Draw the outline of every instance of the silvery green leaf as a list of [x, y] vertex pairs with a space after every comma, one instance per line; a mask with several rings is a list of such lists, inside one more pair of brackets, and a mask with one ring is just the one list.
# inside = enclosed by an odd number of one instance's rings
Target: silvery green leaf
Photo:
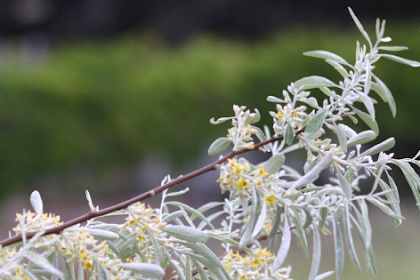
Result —
[[89, 207], [91, 210], [92, 211], [96, 211], [97, 209], [98, 208], [94, 207], [92, 199], [89, 191], [87, 189], [85, 192], [86, 198], [88, 202]]
[[207, 234], [198, 229], [186, 226], [168, 225], [162, 228], [161, 229], [161, 230], [177, 238], [192, 242], [200, 242], [205, 243], [208, 239], [208, 238]]
[[168, 205], [173, 205], [183, 209], [189, 212], [199, 218], [207, 224], [210, 228], [214, 230], [215, 229], [214, 227], [207, 219], [203, 214], [199, 212], [195, 209], [183, 203], [174, 201], [171, 201], [166, 203]]
[[381, 54], [381, 57], [387, 58], [388, 59], [399, 63], [408, 65], [414, 67], [420, 67], [420, 62], [403, 58], [401, 57], [389, 54]]
[[[207, 219], [210, 223], [212, 221], [221, 215], [225, 214], [225, 212], [224, 211], [221, 211], [214, 213], [207, 217]], [[201, 221], [199, 225], [198, 224], [197, 229], [201, 229], [200, 230], [204, 228], [206, 224], [205, 222]]]
[[209, 155], [215, 155], [219, 154], [225, 150], [229, 145], [231, 143], [232, 143], [231, 139], [230, 139], [226, 137], [221, 137], [217, 139], [210, 145], [208, 152]]
[[337, 62], [341, 64], [349, 65], [349, 63], [344, 59], [338, 55], [328, 51], [320, 50], [317, 50], [313, 51], [308, 51], [303, 53], [303, 55], [312, 57], [319, 58], [326, 60], [331, 60]]
[[[126, 259], [126, 258], [131, 256], [135, 251], [136, 243], [136, 239], [133, 235], [131, 238], [127, 239], [124, 243], [119, 246], [120, 248], [118, 255], [120, 259]], [[152, 241], [153, 243], [153, 240]]]
[[84, 231], [94, 236], [95, 237], [108, 240], [114, 240], [119, 238], [119, 235], [113, 232], [107, 230], [97, 229], [88, 228], [84, 228]]
[[64, 274], [60, 271], [43, 257], [31, 251], [27, 251], [24, 256], [29, 260], [49, 273], [53, 275], [55, 275], [61, 278], [64, 277]]
[[414, 196], [416, 200], [416, 204], [420, 210], [420, 195], [419, 191], [420, 185], [420, 179], [416, 172], [414, 170], [410, 165], [409, 163], [405, 162], [399, 160], [391, 159], [391, 162], [399, 167], [403, 173], [412, 190]]
[[284, 100], [274, 96], [268, 96], [267, 99], [268, 102], [279, 103], [285, 103], [285, 101]]
[[375, 139], [377, 135], [376, 135], [374, 131], [370, 130], [366, 130], [366, 131], [361, 132], [355, 136], [349, 139], [347, 143], [349, 147], [350, 146], [355, 146], [355, 145], [367, 143]]
[[348, 248], [349, 253], [350, 257], [355, 265], [359, 270], [361, 269], [359, 261], [356, 252], [351, 232], [351, 227], [349, 215], [350, 215], [349, 204], [349, 202], [345, 202], [347, 203], [344, 203], [344, 233], [347, 248]]
[[333, 226], [334, 243], [335, 253], [335, 260], [336, 276], [338, 280], [341, 277], [344, 263], [344, 250], [341, 233], [337, 222], [333, 216], [332, 222]]
[[287, 211], [285, 211], [284, 220], [282, 241], [279, 250], [272, 266], [271, 271], [273, 273], [279, 269], [280, 269], [288, 253], [290, 247], [291, 237], [291, 233], [289, 224], [288, 220]]
[[321, 76], [319, 76], [313, 75], [315, 76], [311, 76], [305, 77], [295, 82], [294, 85], [295, 88], [304, 90], [316, 88], [325, 87], [339, 87], [338, 85], [326, 78]]
[[403, 219], [403, 217], [398, 215], [393, 211], [384, 203], [383, 203], [377, 199], [372, 197], [367, 197], [366, 199], [374, 205], [380, 209], [386, 214], [391, 217], [395, 218], [396, 219]]
[[264, 171], [270, 174], [274, 174], [275, 173], [281, 168], [285, 161], [285, 157], [283, 153], [279, 153], [271, 157], [268, 161], [264, 163]]
[[353, 11], [350, 7], [348, 7], [350, 14], [352, 18], [359, 30], [365, 38], [368, 41], [370, 46], [372, 46], [371, 41], [367, 33], [364, 29], [362, 25], [356, 16]]
[[208, 280], [207, 274], [206, 273], [204, 269], [200, 263], [193, 258], [190, 259], [192, 260], [197, 271], [200, 277], [200, 280]]
[[366, 94], [362, 92], [358, 92], [360, 99], [363, 103], [372, 119], [375, 120], [375, 110], [373, 102], [371, 98]]
[[169, 258], [169, 262], [171, 265], [171, 266], [175, 271], [180, 280], [184, 280], [186, 279], [185, 276], [184, 272], [182, 270], [178, 264], [173, 260]]
[[369, 94], [371, 86], [371, 80], [372, 76], [371, 73], [372, 67], [368, 62], [366, 65], [365, 72], [366, 78], [364, 82], [364, 92], [367, 96]]
[[[28, 269], [24, 269], [25, 280], [29, 279], [32, 280], [39, 280], [39, 279], [34, 273], [33, 274], [34, 270]], [[57, 278], [57, 276], [52, 276], [54, 277], [50, 279], [52, 280], [56, 280]], [[39, 275], [39, 273], [36, 274]]]
[[43, 212], [43, 203], [39, 192], [38, 191], [34, 191], [31, 193], [30, 200], [31, 204], [35, 212], [35, 213], [39, 214]]
[[336, 71], [344, 78], [349, 78], [347, 70], [340, 64], [337, 62], [333, 60], [327, 59], [326, 62], [332, 66], [333, 66]]
[[294, 137], [294, 132], [290, 124], [291, 123], [288, 123], [285, 134], [285, 141], [287, 145], [291, 145], [293, 143]]
[[213, 117], [212, 119], [211, 117], [210, 122], [212, 125], [217, 125], [232, 119], [234, 119], [234, 117], [222, 117], [220, 118], [215, 121]]
[[407, 48], [409, 47], [401, 46], [380, 46], [376, 48], [378, 49], [388, 51], [401, 51], [409, 49]]
[[179, 216], [183, 216], [183, 212], [180, 210], [173, 212], [169, 214], [162, 219], [163, 221], [164, 222], [168, 222], [175, 219], [181, 217]]
[[[208, 232], [207, 235], [212, 238], [216, 239], [229, 244], [236, 247], [239, 247], [239, 243], [236, 241], [230, 238], [226, 233], [222, 234], [218, 234], [213, 232]], [[252, 252], [249, 248], [245, 247], [244, 250], [251, 254], [252, 254]]]
[[102, 266], [98, 266], [98, 280], [107, 280], [109, 279], [104, 268]]
[[340, 125], [340, 124], [338, 125], [334, 124], [337, 135], [337, 137], [339, 141], [339, 143], [342, 148], [344, 153], [348, 152], [347, 151], [347, 139], [346, 135], [344, 131]]
[[84, 280], [85, 278], [85, 269], [83, 267], [82, 262], [79, 262], [78, 271], [78, 278], [76, 279], [80, 280]]
[[351, 199], [352, 197], [352, 190], [351, 185], [347, 180], [341, 173], [338, 169], [336, 173], [340, 183], [340, 185], [343, 190], [343, 191], [348, 199]]
[[373, 77], [376, 82], [376, 84], [372, 84], [372, 89], [380, 95], [388, 104], [392, 113], [393, 117], [395, 117], [396, 113], [396, 105], [395, 101], [391, 92], [388, 88], [383, 81], [380, 80], [377, 76], [372, 74]]
[[309, 256], [309, 251], [308, 249], [306, 235], [303, 226], [303, 224], [301, 216], [297, 208], [295, 207], [291, 207], [291, 208], [294, 213], [293, 217], [292, 215], [293, 222], [294, 222], [297, 235], [298, 238], [300, 242], [300, 246], [301, 246], [305, 254], [306, 258], [310, 257]]
[[269, 234], [269, 238], [273, 238], [277, 233], [277, 231], [279, 228], [281, 217], [281, 209], [277, 204], [276, 206], [276, 214], [273, 225], [272, 226], [271, 230]]
[[[400, 200], [397, 186], [396, 186], [395, 182], [391, 176], [386, 172], [389, 183], [389, 188], [393, 191], [389, 194], [394, 198], [392, 199], [393, 203], [393, 208], [396, 213], [401, 216], [401, 212], [399, 204], [400, 202]], [[402, 221], [399, 219], [398, 219], [394, 222], [396, 222], [396, 226], [398, 226], [400, 225]]]
[[324, 279], [329, 276], [333, 274], [335, 272], [333, 271], [328, 271], [330, 272], [326, 272], [322, 274], [321, 274], [314, 279], [315, 280], [320, 280]]
[[369, 218], [368, 212], [368, 208], [366, 203], [365, 200], [358, 200], [359, 204], [362, 211], [363, 222], [364, 228], [365, 239], [365, 244], [366, 248], [367, 248], [371, 247], [372, 231]]
[[305, 186], [315, 181], [319, 176], [319, 175], [322, 171], [324, 169], [330, 165], [332, 161], [332, 153], [328, 153], [325, 157], [320, 160], [318, 164], [314, 167], [306, 174], [293, 183], [292, 188], [293, 189]]
[[213, 251], [212, 251], [208, 248], [202, 244], [197, 243], [185, 242], [181, 242], [179, 243], [183, 244], [193, 250], [193, 252], [201, 256], [202, 256], [205, 261], [205, 262], [200, 259], [199, 261], [202, 263], [214, 273], [215, 271], [219, 271], [219, 277], [216, 279], [231, 279], [231, 278], [225, 268], [220, 261]]
[[307, 210], [303, 208], [303, 210], [306, 216], [305, 224], [303, 226], [304, 229], [306, 229], [312, 224], [313, 220], [311, 213]]
[[[254, 126], [250, 126], [257, 132], [255, 134], [260, 141], [262, 142], [266, 140], [267, 140], [267, 139], [264, 133], [260, 128]], [[270, 145], [268, 144], [263, 146], [265, 147], [264, 148], [268, 151], [272, 150], [270, 149]]]
[[329, 96], [333, 96], [334, 94], [329, 88], [325, 87], [319, 87], [319, 88], [325, 95]]
[[379, 134], [379, 130], [377, 122], [368, 114], [365, 113], [352, 106], [351, 105], [352, 110], [354, 110], [359, 117], [374, 131], [377, 136]]
[[256, 223], [254, 229], [252, 233], [252, 239], [255, 239], [259, 234], [264, 226], [266, 220], [267, 214], [267, 203], [265, 202], [265, 198], [264, 198], [261, 204], [261, 210]]
[[186, 260], [185, 275], [186, 273], [186, 280], [192, 280], [192, 273], [191, 262], [191, 258], [187, 257]]
[[316, 279], [316, 276], [318, 272], [321, 259], [321, 239], [317, 228], [315, 226], [313, 229], [313, 252], [311, 268], [308, 280], [312, 280]]
[[376, 145], [363, 152], [360, 156], [370, 155], [374, 155], [384, 151], [386, 151], [394, 147], [395, 143], [395, 139], [392, 137], [391, 137]]
[[251, 210], [250, 218], [249, 219], [245, 226], [245, 230], [243, 234], [239, 243], [239, 248], [241, 249], [245, 247], [251, 241], [252, 237], [253, 229], [256, 217], [255, 218], [256, 215], [254, 207], [252, 207]]
[[306, 139], [310, 140], [314, 138], [319, 132], [322, 127], [324, 120], [328, 112], [327, 110], [323, 110], [316, 115], [316, 116], [311, 119], [305, 129], [304, 136]]
[[65, 259], [61, 254], [57, 254], [60, 261], [60, 264], [63, 270], [64, 274], [64, 279], [68, 279], [71, 280], [76, 279], [75, 276], [74, 266], [71, 266]]
[[370, 268], [372, 273], [375, 278], [377, 278], [377, 270], [375, 262], [375, 260], [372, 247], [368, 247], [370, 248], [367, 248], [367, 256], [368, 268]]
[[148, 236], [152, 243], [154, 248], [154, 261], [156, 265], [159, 265], [163, 262], [164, 258], [162, 247], [154, 235], [150, 230], [151, 229], [147, 229], [146, 231], [148, 235]]
[[252, 124], [256, 123], [260, 121], [261, 117], [259, 110], [255, 108], [255, 110], [254, 108], [255, 113], [250, 113], [250, 114], [246, 121], [247, 124]]
[[325, 206], [325, 208], [322, 208], [318, 211], [320, 212], [321, 220], [319, 222], [319, 229], [322, 230], [323, 230], [326, 220], [326, 219], [328, 215], [328, 210]]
[[164, 194], [167, 196], [165, 197], [168, 197], [177, 196], [182, 195], [188, 192], [189, 190], [188, 186], [187, 188], [184, 189], [176, 192], [172, 192]]

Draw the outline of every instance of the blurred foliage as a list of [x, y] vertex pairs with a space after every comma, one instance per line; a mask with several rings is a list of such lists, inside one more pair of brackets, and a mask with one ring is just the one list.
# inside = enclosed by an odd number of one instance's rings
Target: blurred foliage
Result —
[[[279, 34], [271, 39], [255, 43], [247, 43], [233, 40], [229, 41], [205, 36], [178, 47], [169, 47], [152, 36], [129, 35], [116, 41], [80, 42], [57, 47], [41, 64], [31, 65], [15, 59], [9, 59], [0, 66], [0, 188], [2, 192], [27, 185], [43, 172], [62, 173], [76, 166], [84, 165], [100, 169], [136, 164], [141, 157], [160, 149], [169, 155], [178, 166], [192, 158], [216, 137], [224, 133], [223, 128], [210, 126], [208, 119], [231, 114], [231, 104], [246, 105], [251, 108], [259, 108], [263, 115], [262, 123], [271, 124], [267, 110], [274, 110], [274, 105], [265, 101], [267, 95], [280, 95], [282, 90], [291, 82], [307, 75], [321, 74], [337, 81], [341, 78], [331, 67], [322, 61], [302, 56], [302, 52], [317, 49], [323, 49], [338, 53], [350, 62], [354, 61], [355, 40], [364, 40], [353, 28], [354, 32], [295, 30]], [[412, 125], [418, 116], [418, 109], [420, 81], [419, 69], [414, 69], [388, 61], [380, 61], [376, 73], [389, 87], [394, 94], [398, 106], [397, 119], [393, 119], [386, 104], [379, 105], [377, 116], [383, 138], [398, 134], [396, 146], [406, 143], [418, 143], [419, 128]], [[399, 45], [407, 45], [411, 49], [400, 55], [411, 59], [420, 60], [420, 35], [415, 24], [391, 26], [387, 33]]]

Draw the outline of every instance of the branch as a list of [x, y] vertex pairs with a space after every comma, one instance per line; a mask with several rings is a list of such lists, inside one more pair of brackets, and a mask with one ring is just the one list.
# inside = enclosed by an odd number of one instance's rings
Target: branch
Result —
[[[127, 200], [104, 209], [97, 211], [91, 211], [78, 217], [66, 222], [61, 225], [45, 230], [43, 236], [53, 234], [58, 234], [65, 229], [77, 224], [79, 224], [93, 218], [99, 217], [126, 208], [132, 204], [143, 200], [185, 181], [198, 176], [212, 170], [216, 170], [217, 166], [224, 162], [228, 159], [243, 153], [254, 150], [258, 150], [265, 145], [282, 139], [284, 137], [280, 136], [281, 137], [273, 137], [265, 141], [255, 144], [254, 149], [244, 149], [237, 151], [232, 151], [225, 156], [214, 162], [208, 165], [194, 171], [186, 175], [181, 175], [168, 183], [158, 187]], [[7, 246], [22, 241], [22, 234], [19, 234], [10, 238], [0, 241], [0, 246]], [[31, 238], [38, 232], [26, 233], [26, 240]], [[301, 133], [299, 131], [295, 134]]]

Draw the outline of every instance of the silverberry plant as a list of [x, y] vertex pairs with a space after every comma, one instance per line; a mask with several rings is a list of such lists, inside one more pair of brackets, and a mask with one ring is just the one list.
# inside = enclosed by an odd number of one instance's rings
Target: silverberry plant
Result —
[[[166, 276], [182, 280], [290, 279], [292, 268], [285, 261], [292, 239], [297, 239], [307, 257], [312, 259], [308, 280], [320, 280], [335, 274], [338, 280], [343, 272], [345, 246], [352, 262], [359, 270], [362, 265], [355, 249], [355, 235], [360, 242], [366, 266], [376, 276], [376, 270], [372, 244], [372, 231], [368, 213], [369, 205], [377, 207], [395, 220], [396, 226], [402, 222], [398, 189], [389, 171], [393, 165], [401, 169], [416, 200], [420, 206], [420, 178], [412, 166], [420, 166], [419, 153], [412, 158], [396, 159], [392, 153], [385, 153], [395, 145], [394, 137], [373, 145], [379, 131], [375, 116], [375, 105], [380, 99], [388, 104], [394, 117], [396, 113], [396, 104], [390, 91], [383, 81], [373, 73], [377, 60], [384, 58], [414, 67], [420, 67], [420, 63], [384, 52], [395, 52], [407, 49], [401, 46], [388, 46], [392, 38], [384, 36], [385, 21], [376, 21], [376, 41], [372, 41], [351, 9], [350, 15], [367, 43], [362, 45], [357, 41], [355, 63], [351, 64], [338, 55], [324, 50], [308, 51], [303, 55], [323, 59], [343, 77], [338, 83], [321, 76], [305, 77], [290, 84], [279, 97], [270, 96], [266, 99], [273, 104], [273, 111], [269, 112], [273, 120], [272, 128], [254, 126], [261, 118], [258, 110], [251, 111], [242, 106], [233, 105], [234, 116], [210, 120], [211, 124], [231, 123], [227, 136], [216, 139], [207, 151], [211, 155], [221, 155], [214, 163], [173, 179], [168, 174], [158, 187], [125, 201], [103, 209], [94, 205], [88, 191], [86, 195], [90, 212], [67, 222], [61, 222], [58, 215], [43, 212], [43, 204], [39, 192], [34, 191], [30, 198], [33, 209], [17, 214], [17, 224], [6, 239], [0, 242], [0, 278], [5, 280], [70, 279], [107, 279], [112, 280], [135, 279], [162, 279]], [[196, 209], [176, 200], [189, 190], [169, 192], [170, 187], [212, 170], [221, 173], [217, 182], [223, 192], [228, 192], [228, 198], [223, 201], [210, 202]], [[319, 272], [321, 257], [321, 234], [333, 236], [335, 250], [335, 271]], [[307, 152], [302, 173], [288, 166], [286, 158], [298, 149]], [[239, 155], [254, 150], [272, 154], [267, 161], [254, 164]], [[162, 203], [156, 209], [146, 205], [142, 200], [159, 193]], [[370, 130], [355, 131], [348, 120], [364, 122]], [[108, 216], [122, 216], [121, 224], [105, 223], [102, 218]], [[361, 183], [368, 178], [372, 178], [368, 192], [360, 192]], [[221, 246], [212, 250], [206, 244], [209, 239], [216, 239]], [[321, 101], [311, 95], [311, 90], [319, 90], [325, 95]], [[313, 248], [308, 248], [308, 235], [313, 239]]]

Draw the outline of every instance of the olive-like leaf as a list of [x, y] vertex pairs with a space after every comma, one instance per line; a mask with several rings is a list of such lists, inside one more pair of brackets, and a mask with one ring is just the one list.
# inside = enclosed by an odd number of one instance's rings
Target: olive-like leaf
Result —
[[401, 57], [389, 54], [381, 54], [381, 57], [387, 58], [388, 59], [399, 63], [408, 65], [414, 67], [420, 67], [420, 62], [403, 58]]
[[185, 240], [191, 242], [200, 242], [205, 243], [208, 239], [208, 235], [200, 230], [188, 226], [172, 225], [168, 225], [162, 228], [161, 229], [161, 230], [177, 238]]
[[213, 142], [209, 148], [208, 153], [210, 155], [215, 155], [219, 154], [225, 150], [229, 145], [231, 143], [232, 143], [231, 139], [230, 139], [226, 137], [220, 137]]
[[366, 130], [368, 131], [364, 131], [349, 139], [347, 143], [349, 147], [350, 146], [355, 146], [355, 145], [367, 143], [375, 139], [377, 135], [376, 135], [374, 131], [370, 130]]
[[318, 133], [322, 127], [324, 120], [328, 111], [327, 110], [323, 110], [311, 119], [305, 129], [304, 136], [306, 139], [310, 140], [314, 138]]
[[321, 76], [319, 76], [313, 75], [315, 76], [311, 76], [305, 77], [299, 80], [294, 83], [294, 87], [297, 89], [301, 89], [305, 90], [322, 87], [339, 87], [338, 85], [326, 78]]
[[281, 168], [285, 161], [285, 157], [283, 153], [278, 153], [280, 154], [276, 154], [270, 158], [267, 162], [264, 163], [264, 171], [270, 174], [274, 174], [275, 173]]

